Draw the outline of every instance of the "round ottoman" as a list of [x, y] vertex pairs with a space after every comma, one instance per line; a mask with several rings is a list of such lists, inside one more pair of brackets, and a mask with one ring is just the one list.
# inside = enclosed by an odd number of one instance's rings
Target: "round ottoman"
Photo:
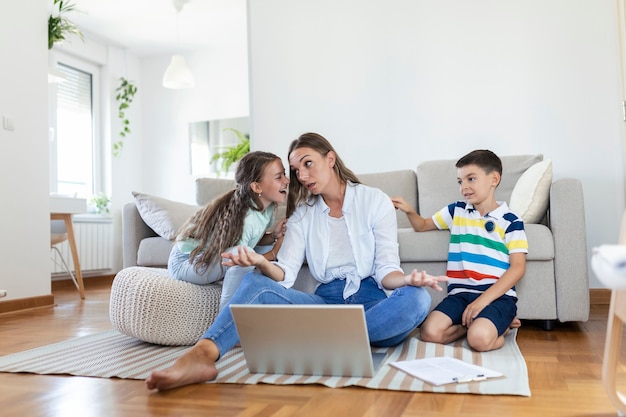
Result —
[[109, 314], [113, 327], [122, 333], [150, 343], [162, 345], [194, 345], [213, 322], [218, 313], [221, 291], [221, 284], [199, 285], [177, 280], [169, 277], [166, 269], [139, 267], [129, 267], [118, 272], [112, 284]]

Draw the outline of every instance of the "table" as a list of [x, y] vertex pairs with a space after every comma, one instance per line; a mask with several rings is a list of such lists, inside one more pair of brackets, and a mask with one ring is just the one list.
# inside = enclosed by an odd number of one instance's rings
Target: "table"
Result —
[[78, 284], [78, 288], [81, 299], [85, 298], [84, 284], [80, 264], [73, 226], [72, 216], [76, 213], [84, 213], [87, 211], [86, 206], [86, 199], [72, 198], [60, 196], [50, 196], [50, 216], [51, 220], [63, 220], [65, 225], [74, 266], [75, 276]]

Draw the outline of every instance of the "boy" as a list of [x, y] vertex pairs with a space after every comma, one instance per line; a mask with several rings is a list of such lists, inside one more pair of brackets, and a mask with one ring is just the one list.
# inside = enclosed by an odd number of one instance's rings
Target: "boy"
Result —
[[522, 220], [509, 209], [507, 203], [495, 201], [495, 190], [501, 181], [502, 165], [500, 158], [489, 150], [475, 150], [459, 159], [456, 164], [460, 191], [465, 201], [457, 201], [442, 209], [430, 218], [423, 218], [401, 197], [392, 198], [395, 207], [405, 212], [415, 232], [448, 228], [451, 233], [448, 258], [448, 295], [428, 316], [421, 326], [421, 338], [425, 341], [446, 344], [466, 336], [469, 346], [478, 351], [487, 351], [501, 348], [510, 327], [519, 327], [520, 323], [517, 317], [515, 284], [524, 276], [528, 245]]

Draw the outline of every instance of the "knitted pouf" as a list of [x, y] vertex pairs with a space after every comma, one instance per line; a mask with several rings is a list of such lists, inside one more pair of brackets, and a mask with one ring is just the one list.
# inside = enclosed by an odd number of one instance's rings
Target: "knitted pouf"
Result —
[[221, 284], [197, 285], [171, 278], [165, 269], [138, 267], [129, 267], [118, 272], [113, 281], [110, 298], [110, 319], [114, 328], [125, 334], [147, 342], [162, 345], [194, 345], [213, 322], [218, 312], [221, 293]]

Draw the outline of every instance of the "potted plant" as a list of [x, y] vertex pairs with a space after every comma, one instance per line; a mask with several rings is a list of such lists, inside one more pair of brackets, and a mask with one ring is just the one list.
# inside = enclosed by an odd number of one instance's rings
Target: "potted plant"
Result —
[[55, 44], [64, 41], [68, 35], [73, 34], [78, 36], [84, 41], [84, 37], [82, 33], [75, 24], [65, 17], [66, 13], [76, 10], [75, 5], [71, 1], [57, 0], [53, 0], [53, 5], [57, 7], [57, 14], [50, 14], [48, 22], [48, 49], [52, 49]]
[[222, 173], [226, 173], [230, 170], [231, 165], [235, 163], [250, 151], [250, 143], [249, 136], [245, 135], [239, 130], [232, 128], [225, 128], [222, 132], [230, 131], [234, 133], [239, 140], [237, 144], [229, 147], [226, 147], [224, 151], [214, 154], [210, 161], [212, 163], [220, 160], [220, 162], [217, 166], [218, 177]]
[[110, 198], [102, 192], [98, 194], [91, 197], [90, 202], [95, 207], [96, 213], [102, 215], [111, 213], [109, 207], [110, 202]]

